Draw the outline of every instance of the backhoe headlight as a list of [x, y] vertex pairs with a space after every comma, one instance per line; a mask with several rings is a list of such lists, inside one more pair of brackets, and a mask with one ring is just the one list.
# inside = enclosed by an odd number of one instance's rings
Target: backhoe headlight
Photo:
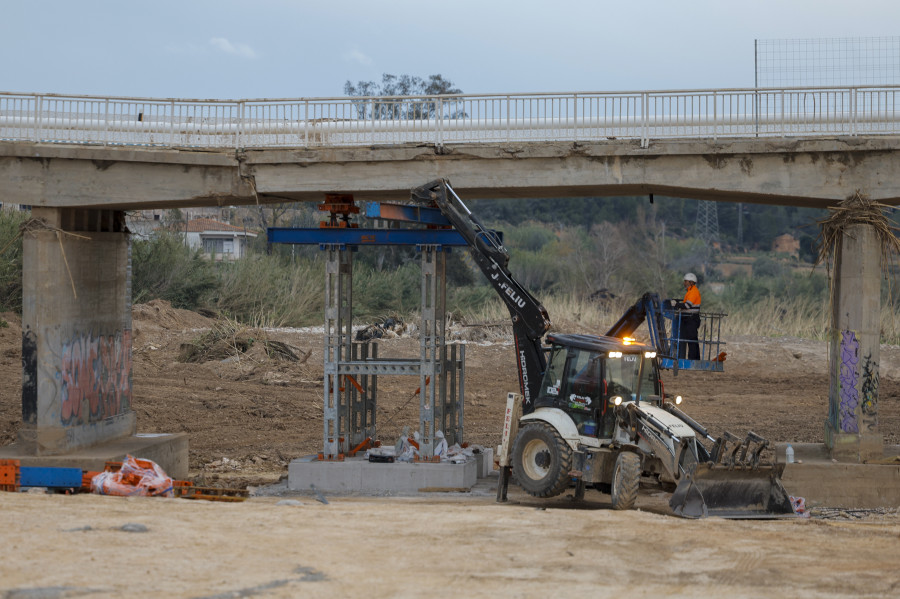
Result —
[[612, 398], [611, 399], [611, 403], [616, 406], [622, 405], [621, 404], [623, 400], [624, 399], [620, 396], [616, 396]]
[[621, 351], [610, 351], [608, 355], [610, 359], [615, 358], [621, 358], [622, 356], [623, 355]]
[[681, 404], [683, 400], [682, 396], [679, 395], [675, 397], [675, 403], [676, 405], [680, 405]]
[[653, 351], [647, 351], [643, 354], [645, 358], [652, 359], [656, 357], [657, 353]]

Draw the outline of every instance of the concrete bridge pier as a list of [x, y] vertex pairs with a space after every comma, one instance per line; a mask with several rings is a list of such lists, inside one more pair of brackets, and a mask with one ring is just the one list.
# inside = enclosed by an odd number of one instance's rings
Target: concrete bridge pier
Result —
[[866, 224], [852, 224], [844, 228], [835, 252], [829, 361], [830, 380], [828, 416], [825, 425], [825, 440], [832, 457], [840, 461], [860, 462], [884, 457], [883, 437], [878, 428], [878, 394], [880, 345], [881, 281], [881, 242], [873, 226]]
[[22, 419], [17, 444], [0, 449], [0, 458], [20, 458], [22, 465], [79, 466], [88, 469], [102, 469], [104, 460], [121, 460], [127, 453], [156, 461], [173, 477], [187, 476], [187, 439], [185, 435], [136, 436], [136, 416], [133, 410], [130, 242], [123, 211], [74, 208], [34, 208], [23, 237], [22, 394]]

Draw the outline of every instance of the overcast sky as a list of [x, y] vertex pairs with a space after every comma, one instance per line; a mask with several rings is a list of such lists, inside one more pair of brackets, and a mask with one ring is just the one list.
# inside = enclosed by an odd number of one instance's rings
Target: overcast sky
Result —
[[636, 0], [609, 2], [602, 0], [446, 0], [316, 1], [284, 0], [153, 0], [149, 2], [84, 0], [0, 0], [0, 38], [4, 42], [0, 69], [0, 91], [196, 99], [283, 98], [343, 96], [344, 81], [379, 80], [383, 72], [424, 76], [439, 73], [467, 93], [502, 93], [752, 87], [754, 83], [754, 39], [900, 36], [900, 3], [896, 0]]

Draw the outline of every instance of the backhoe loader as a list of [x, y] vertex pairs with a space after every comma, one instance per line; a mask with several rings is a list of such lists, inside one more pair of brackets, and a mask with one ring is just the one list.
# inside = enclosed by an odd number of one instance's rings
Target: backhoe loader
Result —
[[[687, 517], [769, 518], [792, 514], [791, 502], [780, 481], [784, 465], [761, 460], [769, 442], [751, 432], [741, 439], [727, 432], [717, 438], [677, 407], [683, 398], [666, 395], [659, 377], [662, 345], [650, 334], [657, 347], [637, 343], [623, 334], [632, 332], [648, 315], [657, 318], [646, 295], [605, 335], [547, 334], [551, 323], [545, 307], [515, 280], [508, 268], [509, 255], [496, 234], [481, 224], [445, 180], [440, 179], [411, 190], [411, 201], [421, 205], [436, 205], [467, 242], [473, 258], [506, 305], [511, 315], [520, 390], [509, 394], [499, 455], [501, 474], [497, 492], [497, 501], [506, 501], [510, 474], [525, 492], [540, 499], [557, 496], [574, 486], [574, 498], [582, 498], [588, 486], [610, 494], [614, 509], [632, 509], [642, 484], [654, 484], [673, 492], [669, 504], [676, 515]], [[721, 369], [713, 358], [696, 367], [705, 370]]]

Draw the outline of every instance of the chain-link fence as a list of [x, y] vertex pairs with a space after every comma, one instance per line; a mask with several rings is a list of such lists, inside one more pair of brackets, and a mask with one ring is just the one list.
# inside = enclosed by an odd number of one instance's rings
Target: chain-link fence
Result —
[[818, 86], [893, 85], [900, 84], [900, 36], [887, 37], [784, 39], [755, 40], [755, 88]]

